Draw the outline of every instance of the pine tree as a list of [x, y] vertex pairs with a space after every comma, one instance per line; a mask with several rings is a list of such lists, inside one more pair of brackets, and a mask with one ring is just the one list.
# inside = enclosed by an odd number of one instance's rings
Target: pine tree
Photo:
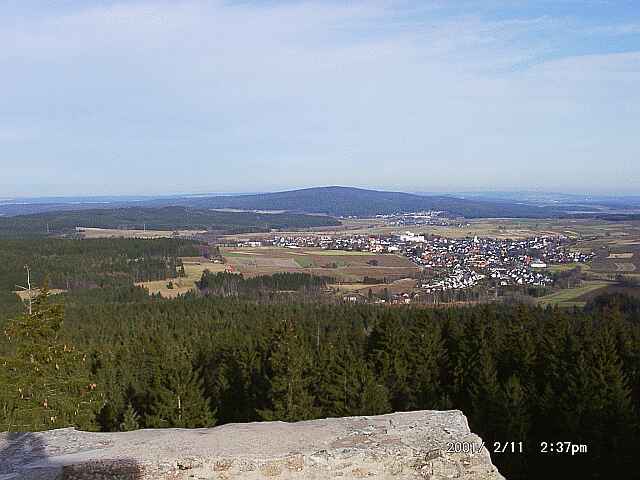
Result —
[[534, 382], [535, 376], [536, 353], [534, 340], [528, 326], [532, 321], [524, 318], [516, 318], [512, 323], [507, 326], [507, 331], [503, 343], [503, 347], [497, 356], [498, 364], [498, 368], [502, 373], [506, 377], [513, 375], [517, 376], [523, 385], [528, 385]]
[[119, 428], [119, 412], [115, 405], [111, 402], [106, 402], [98, 413], [96, 417], [97, 423], [101, 431], [117, 431]]
[[528, 438], [529, 420], [530, 422], [527, 404], [527, 393], [517, 376], [511, 375], [501, 388], [498, 397], [499, 408], [504, 414], [494, 420], [497, 425], [497, 437], [503, 439], [511, 439], [514, 441], [524, 441]]
[[433, 323], [429, 317], [421, 316], [415, 323], [411, 331], [411, 375], [415, 392], [415, 401], [410, 407], [420, 409], [435, 409], [443, 407], [442, 393], [440, 387], [440, 371], [445, 355], [440, 328]]
[[215, 425], [215, 418], [208, 401], [204, 395], [202, 380], [184, 354], [177, 354], [174, 359], [168, 360], [169, 364], [158, 365], [154, 373], [149, 390], [149, 404], [145, 419], [145, 426], [155, 428], [175, 427], [190, 428], [209, 427]]
[[64, 339], [61, 332], [64, 316], [62, 305], [49, 304], [48, 289], [46, 283], [37, 298], [33, 301], [32, 310], [10, 321], [4, 333], [9, 344], [13, 346], [13, 352], [0, 363], [0, 383], [3, 387], [0, 392], [0, 429], [11, 431], [39, 430], [72, 426], [93, 430], [96, 411], [98, 407], [96, 384], [90, 380], [86, 356], [76, 350], [70, 342]]
[[469, 392], [472, 402], [471, 412], [474, 424], [479, 426], [478, 430], [482, 437], [490, 439], [495, 438], [496, 431], [495, 420], [503, 413], [500, 409], [500, 385], [498, 381], [497, 372], [494, 361], [488, 349], [482, 346], [474, 363], [474, 373], [471, 380]]
[[123, 432], [136, 430], [140, 428], [139, 423], [139, 416], [133, 407], [131, 403], [129, 403], [125, 412], [123, 416], [123, 420], [120, 425], [120, 431], [124, 431]]
[[589, 418], [588, 425], [583, 424], [581, 434], [598, 449], [592, 453], [594, 465], [600, 463], [611, 451], [615, 451], [618, 457], [618, 463], [615, 468], [620, 474], [635, 463], [636, 440], [633, 433], [635, 420], [630, 398], [631, 391], [627, 383], [617, 351], [614, 336], [609, 327], [605, 326], [599, 329], [595, 335], [593, 348], [589, 360], [589, 367], [584, 373], [589, 377], [586, 383], [590, 387], [585, 393], [585, 406], [584, 410], [585, 418]]
[[410, 385], [411, 365], [409, 342], [409, 332], [400, 323], [399, 319], [390, 315], [383, 318], [375, 327], [368, 342], [377, 377], [382, 380], [390, 395], [392, 407], [396, 410], [406, 410], [415, 404], [415, 396]]
[[347, 352], [340, 351], [330, 344], [320, 352], [318, 363], [314, 376], [314, 392], [317, 404], [320, 409], [321, 416], [326, 417], [336, 417], [349, 415], [350, 410], [350, 401], [353, 402], [352, 382], [349, 376], [349, 359], [345, 358]]
[[318, 380], [315, 385], [314, 394], [322, 417], [334, 417], [356, 415], [376, 415], [392, 411], [388, 392], [385, 386], [376, 380], [366, 361], [355, 354], [353, 345], [344, 342], [338, 347], [329, 344], [321, 353], [315, 376]]
[[378, 415], [391, 412], [392, 408], [388, 391], [384, 384], [377, 381], [372, 372], [365, 363], [359, 363], [357, 371], [357, 380], [359, 388], [355, 406], [352, 413], [356, 415]]
[[318, 410], [314, 405], [314, 401], [310, 387], [311, 359], [308, 348], [300, 337], [292, 321], [286, 319], [276, 331], [275, 346], [269, 358], [269, 365], [271, 372], [269, 379], [270, 387], [269, 397], [271, 406], [259, 412], [260, 416], [267, 420], [273, 420], [296, 421], [314, 418], [318, 415]]
[[246, 348], [232, 350], [232, 351], [222, 355], [216, 354], [205, 363], [205, 392], [211, 398], [218, 399], [219, 406], [217, 412], [218, 418], [221, 423], [236, 422], [246, 422], [258, 420], [255, 411], [257, 400], [264, 396], [254, 394], [260, 387], [262, 377], [259, 373], [259, 358], [257, 352]]

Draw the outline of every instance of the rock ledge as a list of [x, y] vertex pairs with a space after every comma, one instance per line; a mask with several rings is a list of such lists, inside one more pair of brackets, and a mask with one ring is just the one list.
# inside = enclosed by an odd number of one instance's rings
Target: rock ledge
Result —
[[226, 425], [208, 429], [182, 429], [144, 430], [122, 433], [94, 433], [63, 429], [39, 433], [0, 434], [0, 480], [87, 480], [118, 479], [125, 480], [240, 479], [244, 480], [337, 479], [439, 479], [498, 480], [503, 478], [492, 464], [490, 457], [480, 438], [470, 432], [467, 421], [461, 411], [418, 411], [367, 417], [334, 418], [294, 423], [272, 422]]

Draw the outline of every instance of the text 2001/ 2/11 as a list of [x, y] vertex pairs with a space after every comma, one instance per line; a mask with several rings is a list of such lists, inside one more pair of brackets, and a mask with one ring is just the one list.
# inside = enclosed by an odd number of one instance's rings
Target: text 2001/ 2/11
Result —
[[[544, 442], [538, 443], [538, 452], [544, 454], [566, 454], [571, 455], [584, 454], [588, 452], [588, 447], [584, 444], [579, 444], [568, 441], [560, 441]], [[446, 453], [467, 453], [472, 454], [479, 453], [485, 447], [484, 442], [480, 443], [468, 442], [446, 442]], [[496, 454], [515, 454], [524, 453], [525, 449], [524, 442], [507, 441], [509, 442], [493, 442], [492, 452]]]

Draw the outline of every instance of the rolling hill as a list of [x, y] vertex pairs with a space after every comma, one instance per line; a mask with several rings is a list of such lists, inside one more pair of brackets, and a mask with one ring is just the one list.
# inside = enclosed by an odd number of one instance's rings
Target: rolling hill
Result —
[[114, 211], [129, 208], [162, 208], [178, 206], [194, 210], [230, 209], [253, 212], [268, 211], [286, 212], [290, 214], [319, 214], [346, 217], [350, 216], [369, 217], [381, 214], [389, 214], [431, 210], [445, 211], [450, 214], [468, 218], [489, 218], [493, 217], [514, 218], [539, 218], [599, 215], [615, 213], [604, 208], [594, 209], [593, 205], [570, 203], [538, 204], [517, 199], [446, 195], [431, 195], [336, 186], [329, 186], [268, 193], [233, 195], [199, 195], [141, 198], [108, 197], [101, 202], [57, 198], [50, 202], [45, 201], [0, 203], [0, 218], [39, 213], [89, 210], [93, 211], [106, 210]]
[[[355, 216], [362, 217], [403, 212], [411, 212], [429, 210], [440, 210], [468, 218], [499, 217], [519, 217], [540, 218], [563, 215], [565, 211], [558, 207], [543, 207], [521, 204], [514, 202], [463, 199], [451, 196], [442, 196], [420, 195], [401, 192], [379, 191], [349, 187], [329, 186], [279, 192], [247, 195], [201, 197], [177, 199], [172, 199], [172, 203], [198, 208], [254, 210], [266, 210], [313, 213], [337, 216]], [[163, 199], [154, 202], [162, 205], [168, 201]]]

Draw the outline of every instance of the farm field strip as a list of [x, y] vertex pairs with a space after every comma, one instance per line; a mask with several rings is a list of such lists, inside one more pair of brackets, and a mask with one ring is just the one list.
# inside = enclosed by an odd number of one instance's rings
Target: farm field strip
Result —
[[366, 295], [370, 289], [375, 294], [380, 294], [386, 289], [390, 293], [404, 293], [416, 289], [416, 280], [411, 278], [404, 278], [388, 283], [369, 284], [355, 283], [330, 284], [329, 287], [337, 290], [341, 293], [356, 293]]
[[590, 270], [590, 265], [583, 263], [568, 263], [566, 264], [553, 264], [548, 266], [547, 271], [556, 273], [561, 272], [568, 271], [579, 267], [582, 271], [586, 271]]
[[622, 272], [632, 272], [636, 270], [636, 265], [632, 263], [615, 263], [616, 267], [617, 267], [617, 271]]
[[221, 249], [223, 257], [234, 270], [248, 276], [267, 275], [279, 272], [302, 272], [322, 276], [332, 277], [341, 282], [359, 283], [366, 276], [377, 278], [384, 278], [396, 279], [409, 277], [420, 271], [408, 258], [397, 255], [389, 254], [378, 254], [366, 252], [356, 252], [334, 251], [310, 248], [302, 249], [293, 249], [270, 247], [241, 247], [244, 255], [237, 255], [240, 249], [226, 248]]
[[537, 299], [538, 305], [545, 306], [553, 305], [564, 306], [571, 306], [567, 303], [577, 304], [582, 303], [578, 300], [582, 296], [604, 287], [610, 285], [610, 282], [604, 281], [585, 281], [580, 287], [565, 289]]
[[162, 230], [146, 230], [124, 229], [112, 229], [88, 227], [78, 227], [82, 229], [81, 235], [85, 238], [91, 239], [98, 238], [127, 238], [150, 239], [164, 238], [187, 237], [191, 237], [197, 234], [206, 233], [204, 230], [180, 230], [176, 231]]
[[633, 257], [634, 253], [632, 252], [630, 253], [610, 253], [608, 257], [610, 259], [629, 259]]
[[312, 254], [310, 255], [323, 256], [369, 256], [376, 255], [369, 252], [354, 251], [334, 250], [318, 250], [314, 251], [308, 250], [303, 250], [300, 254], [307, 255]]

